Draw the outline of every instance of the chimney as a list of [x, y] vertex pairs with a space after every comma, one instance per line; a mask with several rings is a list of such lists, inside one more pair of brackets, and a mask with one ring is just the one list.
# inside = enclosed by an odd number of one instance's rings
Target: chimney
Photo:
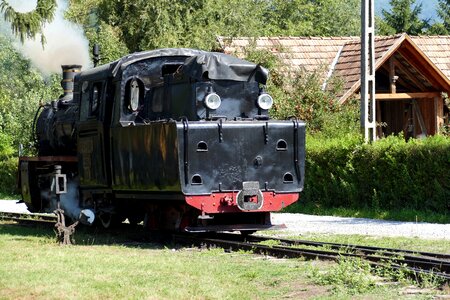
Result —
[[74, 79], [75, 75], [81, 71], [82, 66], [80, 65], [62, 65], [63, 78], [61, 82], [61, 85], [64, 91], [64, 94], [60, 97], [60, 101], [61, 100], [71, 101], [73, 99]]

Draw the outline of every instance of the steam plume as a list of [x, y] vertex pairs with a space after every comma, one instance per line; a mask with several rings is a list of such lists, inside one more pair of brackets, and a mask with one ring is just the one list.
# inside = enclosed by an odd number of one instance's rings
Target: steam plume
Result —
[[[79, 201], [78, 190], [79, 182], [77, 178], [70, 178], [67, 183], [67, 191], [65, 194], [61, 194], [60, 199], [60, 207], [64, 210], [64, 214], [68, 216], [74, 220], [80, 220], [82, 223], [90, 225], [92, 224], [95, 218], [94, 212], [90, 209], [82, 209], [79, 205]], [[47, 213], [53, 212], [57, 207], [57, 201], [56, 196], [54, 192], [55, 186], [55, 181], [53, 178], [50, 189], [42, 190], [41, 193], [41, 197], [48, 206], [44, 208]]]
[[[68, 7], [68, 2], [63, 0], [57, 0], [58, 5], [54, 19], [51, 23], [44, 26], [43, 31], [46, 38], [46, 43], [43, 50], [39, 36], [34, 40], [25, 40], [23, 45], [17, 40], [14, 46], [37, 67], [43, 74], [48, 75], [51, 73], [59, 73], [61, 70], [61, 65], [68, 64], [77, 64], [82, 65], [84, 70], [92, 66], [89, 55], [89, 43], [85, 36], [81, 27], [64, 19], [64, 12]], [[18, 11], [24, 12], [32, 10], [36, 7], [36, 1], [28, 1], [8, 0], [11, 6]], [[0, 26], [4, 27], [5, 22]], [[23, 5], [25, 1], [27, 5]]]

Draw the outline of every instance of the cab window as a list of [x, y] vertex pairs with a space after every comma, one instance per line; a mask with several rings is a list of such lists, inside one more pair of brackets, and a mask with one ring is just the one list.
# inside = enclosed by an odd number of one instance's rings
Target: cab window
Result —
[[98, 116], [100, 103], [102, 95], [102, 83], [100, 82], [96, 83], [94, 83], [92, 87], [90, 101], [90, 116]]

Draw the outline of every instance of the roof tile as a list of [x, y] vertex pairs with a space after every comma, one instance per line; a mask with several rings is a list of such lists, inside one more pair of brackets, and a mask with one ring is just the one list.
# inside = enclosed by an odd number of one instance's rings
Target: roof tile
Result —
[[[307, 70], [313, 70], [323, 65], [331, 67], [333, 62], [338, 54], [340, 55], [334, 68], [334, 74], [341, 76], [344, 80], [345, 85], [344, 90], [346, 91], [352, 87], [359, 79], [360, 75], [360, 37], [276, 37], [248, 38], [244, 37], [232, 38], [218, 37], [219, 43], [226, 53], [234, 53], [238, 56], [243, 56], [245, 47], [255, 44], [257, 49], [267, 49], [285, 60], [287, 65], [292, 69], [304, 68]], [[411, 39], [446, 76], [450, 79], [450, 36], [410, 36]], [[377, 62], [381, 59], [401, 41], [405, 34], [398, 34], [393, 36], [388, 36], [376, 37], [375, 42], [375, 58]]]

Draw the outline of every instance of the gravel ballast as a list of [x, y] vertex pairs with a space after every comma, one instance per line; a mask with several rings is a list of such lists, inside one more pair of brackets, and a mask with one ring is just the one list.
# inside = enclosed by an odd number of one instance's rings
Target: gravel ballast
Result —
[[279, 213], [272, 213], [272, 223], [277, 224], [284, 224], [288, 227], [280, 232], [284, 235], [313, 233], [330, 234], [355, 234], [375, 236], [404, 237], [416, 237], [426, 239], [450, 239], [450, 224], [438, 224], [419, 222], [407, 222], [379, 220], [360, 218], [335, 217], [331, 216], [320, 216], [301, 214]]

